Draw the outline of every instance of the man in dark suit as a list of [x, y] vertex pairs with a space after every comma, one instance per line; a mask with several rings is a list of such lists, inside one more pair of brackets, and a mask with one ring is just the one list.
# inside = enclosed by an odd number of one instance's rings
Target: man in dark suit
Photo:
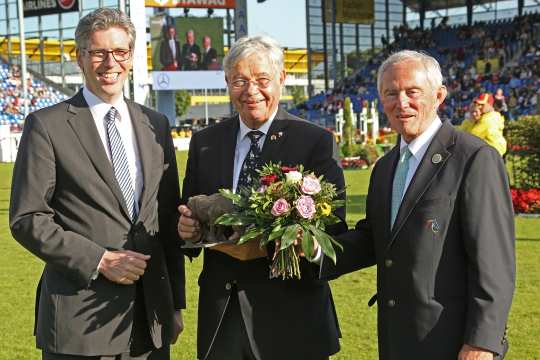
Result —
[[384, 110], [392, 126], [400, 135], [400, 143], [377, 162], [372, 172], [367, 199], [366, 218], [358, 222], [355, 229], [337, 238], [344, 246], [344, 251], [338, 253], [337, 265], [323, 259], [322, 270], [323, 278], [332, 278], [373, 264], [377, 264], [377, 286], [379, 358], [385, 360], [420, 359], [455, 360], [490, 359], [502, 357], [507, 347], [505, 328], [515, 285], [515, 245], [513, 212], [505, 168], [496, 150], [479, 139], [454, 129], [450, 123], [440, 121], [436, 110], [446, 97], [439, 65], [431, 56], [412, 51], [401, 51], [391, 56], [381, 65], [378, 75], [378, 87]]
[[[218, 359], [237, 360], [251, 359], [264, 360], [296, 360], [300, 359], [321, 360], [338, 351], [340, 333], [328, 282], [318, 280], [318, 267], [310, 264], [305, 260], [301, 261], [302, 280], [269, 279], [269, 261], [266, 249], [260, 249], [257, 240], [242, 245], [219, 245], [205, 250], [203, 269], [199, 279], [198, 358], [208, 360]], [[234, 117], [199, 132], [192, 136], [183, 188], [182, 200], [185, 204], [189, 197], [200, 194], [214, 194], [221, 188], [237, 189], [253, 183], [254, 169], [249, 164], [256, 163], [256, 167], [271, 161], [290, 166], [301, 164], [333, 183], [340, 189], [344, 189], [344, 177], [337, 158], [335, 142], [331, 133], [315, 125], [293, 116], [278, 108], [281, 88], [284, 82], [283, 51], [275, 41], [266, 37], [244, 37], [235, 43], [224, 60], [226, 79], [231, 100], [239, 114]], [[179, 233], [184, 240], [194, 242], [200, 240], [199, 224], [184, 204], [180, 209]], [[346, 230], [346, 225], [342, 222], [328, 230], [335, 234]], [[344, 208], [337, 210], [337, 215], [344, 219]]]
[[201, 60], [201, 70], [220, 70], [220, 65], [218, 61], [218, 57], [217, 52], [214, 48], [212, 48], [211, 42], [211, 38], [208, 36], [204, 36], [203, 39], [202, 62]]
[[161, 41], [160, 46], [160, 62], [163, 67], [162, 70], [165, 71], [173, 71], [180, 70], [181, 62], [181, 50], [179, 41], [176, 38], [176, 30], [173, 25], [169, 25], [167, 29], [167, 35], [165, 39]]
[[199, 46], [195, 42], [195, 35], [193, 30], [188, 30], [186, 33], [186, 43], [182, 47], [181, 58], [182, 56], [182, 70], [189, 70], [187, 71], [199, 70], [199, 64], [201, 57], [201, 52]]
[[180, 309], [185, 306], [184, 263], [176, 230], [179, 188], [175, 155], [167, 119], [162, 115], [122, 97], [122, 89], [132, 65], [132, 53], [135, 40], [135, 29], [127, 16], [117, 9], [101, 8], [81, 18], [75, 33], [78, 63], [84, 75], [86, 84], [73, 98], [29, 115], [26, 121], [14, 170], [10, 210], [10, 227], [14, 238], [46, 264], [37, 291], [35, 332], [37, 345], [45, 360], [104, 359], [169, 359], [169, 348], [183, 328]]

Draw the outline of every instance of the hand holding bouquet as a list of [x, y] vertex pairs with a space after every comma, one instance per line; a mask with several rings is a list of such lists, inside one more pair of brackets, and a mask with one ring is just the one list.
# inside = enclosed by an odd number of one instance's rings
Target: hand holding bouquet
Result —
[[216, 220], [215, 224], [233, 226], [245, 226], [245, 231], [238, 241], [238, 245], [257, 238], [261, 247], [273, 241], [276, 245], [276, 251], [271, 269], [271, 277], [294, 278], [301, 278], [299, 262], [299, 255], [295, 249], [295, 244], [300, 243], [305, 257], [311, 261], [316, 255], [315, 242], [319, 243], [322, 253], [336, 262], [335, 246], [341, 247], [325, 230], [326, 226], [339, 222], [338, 218], [331, 211], [344, 205], [344, 201], [336, 198], [338, 194], [335, 185], [324, 180], [322, 176], [318, 177], [312, 172], [304, 171], [303, 166], [287, 167], [271, 163], [259, 170], [259, 183], [252, 189], [242, 189], [237, 193], [223, 189], [219, 192], [234, 203], [238, 210], [233, 213], [224, 214]]

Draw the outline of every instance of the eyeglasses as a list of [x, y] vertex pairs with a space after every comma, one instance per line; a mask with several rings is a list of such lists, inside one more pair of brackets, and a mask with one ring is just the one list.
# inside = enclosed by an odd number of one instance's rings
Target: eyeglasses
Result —
[[259, 89], [264, 89], [269, 87], [271, 83], [272, 79], [271, 79], [267, 77], [261, 77], [253, 80], [239, 79], [235, 80], [231, 82], [231, 87], [235, 90], [240, 90], [248, 88], [250, 83], [254, 85]]
[[113, 58], [118, 62], [125, 62], [131, 58], [131, 48], [129, 49], [116, 49], [110, 50], [100, 49], [92, 50], [84, 49], [90, 56], [91, 60], [94, 62], [101, 62], [106, 60], [109, 54], [112, 54]]

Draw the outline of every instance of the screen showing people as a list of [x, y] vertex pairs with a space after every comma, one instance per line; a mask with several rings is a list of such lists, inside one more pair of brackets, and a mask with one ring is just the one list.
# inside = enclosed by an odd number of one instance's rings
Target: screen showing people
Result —
[[154, 71], [190, 71], [209, 70], [213, 71], [222, 70], [223, 46], [223, 18], [173, 18], [168, 16], [161, 19], [157, 19], [156, 23], [160, 24], [160, 31], [155, 25], [152, 30], [152, 43], [154, 49], [152, 59]]

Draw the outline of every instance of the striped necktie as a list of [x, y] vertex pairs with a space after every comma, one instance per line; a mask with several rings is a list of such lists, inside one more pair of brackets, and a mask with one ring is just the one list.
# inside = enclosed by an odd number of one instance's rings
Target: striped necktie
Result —
[[409, 168], [409, 160], [412, 155], [407, 145], [403, 150], [400, 155], [400, 157], [395, 173], [393, 181], [392, 195], [391, 208], [391, 228], [393, 228], [402, 200]]
[[247, 135], [250, 139], [251, 143], [250, 148], [244, 160], [239, 177], [237, 188], [238, 190], [247, 189], [254, 185], [255, 180], [257, 177], [257, 170], [260, 166], [260, 159], [261, 151], [258, 142], [260, 138], [264, 135], [261, 131], [256, 130], [254, 131], [250, 131]]
[[112, 107], [105, 116], [107, 139], [110, 151], [111, 159], [115, 176], [124, 198], [126, 206], [128, 210], [131, 221], [135, 221], [136, 213], [134, 191], [130, 174], [129, 167], [123, 143], [115, 123], [115, 119], [120, 116], [116, 108]]

